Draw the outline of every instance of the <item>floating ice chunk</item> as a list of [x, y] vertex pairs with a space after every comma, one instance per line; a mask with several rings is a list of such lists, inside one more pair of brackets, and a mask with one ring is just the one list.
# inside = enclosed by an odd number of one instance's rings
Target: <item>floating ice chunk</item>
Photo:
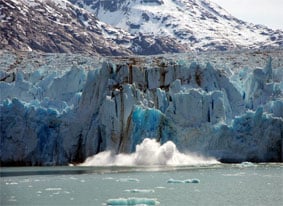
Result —
[[18, 185], [18, 183], [16, 182], [6, 182], [6, 185]]
[[166, 187], [160, 186], [158, 186], [154, 188], [158, 189], [166, 189]]
[[129, 190], [125, 190], [126, 192], [135, 193], [154, 193], [155, 191], [151, 189], [131, 189]]
[[188, 179], [184, 180], [172, 179], [172, 178], [168, 180], [167, 183], [200, 183], [200, 180], [198, 179], [194, 179], [196, 178], [192, 179]]
[[103, 178], [103, 180], [113, 180], [115, 178], [111, 177], [107, 177]]
[[172, 178], [168, 180], [167, 183], [184, 183], [184, 181], [182, 180], [172, 179]]
[[139, 179], [133, 178], [121, 178], [116, 181], [118, 182], [139, 182]]
[[118, 205], [122, 206], [133, 205], [146, 205], [144, 206], [152, 205], [156, 205], [160, 204], [156, 199], [142, 198], [138, 198], [133, 197], [129, 198], [125, 198], [111, 199], [107, 200], [107, 205]]
[[16, 202], [17, 201], [15, 196], [9, 196], [11, 197], [7, 200], [10, 202]]
[[223, 176], [232, 177], [237, 177], [244, 176], [247, 174], [244, 172], [238, 172], [240, 173], [226, 174], [222, 174]]
[[59, 191], [63, 189], [61, 188], [47, 188], [44, 190], [49, 191]]
[[185, 182], [183, 183], [200, 183], [200, 180], [198, 179], [188, 179], [183, 181]]
[[256, 167], [256, 165], [254, 163], [245, 161], [245, 162], [240, 163], [239, 166], [240, 167]]

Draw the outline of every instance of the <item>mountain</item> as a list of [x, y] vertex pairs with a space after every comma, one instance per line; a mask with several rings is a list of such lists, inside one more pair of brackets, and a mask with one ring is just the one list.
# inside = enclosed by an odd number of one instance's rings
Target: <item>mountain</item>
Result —
[[283, 47], [283, 32], [279, 30], [275, 31], [262, 26], [249, 24], [235, 18], [218, 6], [206, 0], [125, 0], [111, 1], [89, 0], [4, 0], [0, 2], [0, 50], [29, 51], [72, 53], [83, 53], [95, 55], [147, 55], [169, 53], [180, 53], [195, 50], [199, 51], [206, 50], [226, 50], [238, 48], [252, 48]]
[[[111, 26], [98, 20], [95, 15], [87, 11], [76, 6], [65, 0], [2, 0], [0, 4], [1, 13], [0, 18], [0, 50], [25, 51], [37, 51], [51, 53], [82, 53], [98, 55], [118, 55], [145, 54], [172, 52], [183, 52], [187, 50], [183, 45], [173, 41], [168, 42], [162, 37], [154, 39], [147, 36], [136, 36], [117, 28]], [[140, 48], [138, 52], [136, 48]]]
[[235, 48], [252, 48], [279, 47], [283, 47], [283, 31], [279, 30], [275, 31], [264, 26], [260, 25], [254, 25], [240, 20], [227, 13], [224, 9], [208, 0], [119, 0], [115, 1], [95, 0], [68, 0], [71, 2], [94, 13], [98, 19], [111, 25], [125, 30], [135, 35], [141, 34], [151, 36], [154, 38], [165, 37], [170, 41], [174, 40], [180, 43], [187, 45], [187, 48], [193, 50], [227, 50]]

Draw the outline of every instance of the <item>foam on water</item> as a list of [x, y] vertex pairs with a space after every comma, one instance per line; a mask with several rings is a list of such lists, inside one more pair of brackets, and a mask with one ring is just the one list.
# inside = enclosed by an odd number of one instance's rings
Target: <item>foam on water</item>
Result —
[[162, 145], [154, 139], [145, 138], [141, 144], [136, 146], [136, 152], [129, 154], [119, 154], [115, 155], [110, 151], [105, 151], [88, 158], [79, 166], [108, 166], [112, 165], [123, 166], [149, 165], [167, 165], [171, 166], [194, 165], [200, 165], [215, 164], [220, 163], [216, 160], [211, 158], [206, 158], [199, 156], [191, 154], [186, 154], [179, 152], [175, 145], [172, 141], [168, 141]]

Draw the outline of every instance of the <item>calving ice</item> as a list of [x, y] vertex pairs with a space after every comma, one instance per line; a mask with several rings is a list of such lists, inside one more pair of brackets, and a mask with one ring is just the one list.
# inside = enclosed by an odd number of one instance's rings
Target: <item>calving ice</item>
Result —
[[[282, 93], [283, 85], [282, 51], [246, 51], [222, 53], [206, 53], [122, 58], [116, 57], [98, 58], [79, 55], [51, 54], [41, 55], [33, 53], [22, 54], [20, 63], [16, 54], [1, 52], [1, 80], [0, 84], [1, 94], [1, 140], [1, 165], [66, 165], [70, 163], [81, 163], [88, 157], [99, 154], [93, 157], [95, 163], [110, 160], [109, 164], [115, 164], [119, 158], [127, 163], [140, 165], [155, 164], [184, 164], [199, 163], [210, 158], [226, 162], [257, 161], [282, 161], [283, 106]], [[150, 153], [153, 158], [149, 163], [147, 158], [143, 158]], [[201, 157], [200, 161], [189, 159], [191, 157]]]
[[192, 154], [188, 154], [180, 153], [173, 142], [168, 141], [162, 145], [155, 140], [157, 139], [151, 139], [145, 138], [141, 144], [136, 145], [136, 149], [134, 153], [126, 154], [121, 153], [116, 155], [109, 151], [101, 152], [97, 154], [86, 159], [84, 163], [80, 164], [80, 166], [172, 166], [195, 165], [207, 165], [220, 163], [212, 158], [206, 158]]

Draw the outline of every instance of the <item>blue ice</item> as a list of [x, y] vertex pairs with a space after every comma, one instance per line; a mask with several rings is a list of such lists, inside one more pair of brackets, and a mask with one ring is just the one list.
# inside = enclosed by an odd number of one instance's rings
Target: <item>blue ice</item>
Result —
[[155, 138], [161, 141], [161, 143], [164, 143], [174, 138], [174, 131], [172, 127], [170, 126], [169, 122], [164, 114], [159, 110], [151, 108], [143, 108], [139, 106], [135, 106], [132, 116], [133, 126], [134, 124], [132, 139], [132, 144], [131, 151], [133, 152], [135, 149], [136, 145], [141, 143], [142, 142], [144, 138]]

